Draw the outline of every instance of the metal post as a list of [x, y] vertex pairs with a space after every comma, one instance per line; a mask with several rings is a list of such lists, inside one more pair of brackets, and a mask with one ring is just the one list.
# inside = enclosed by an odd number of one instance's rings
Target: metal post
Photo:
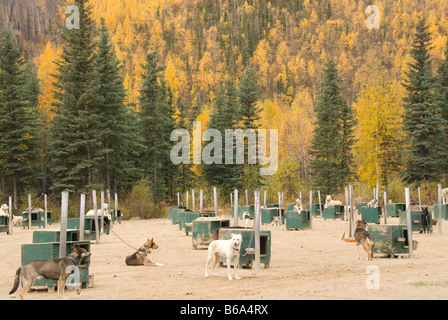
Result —
[[349, 188], [345, 187], [345, 214], [346, 220], [349, 220], [349, 230], [351, 229], [350, 214], [351, 214], [349, 209], [348, 196], [348, 189]]
[[118, 195], [119, 194], [115, 193], [115, 197], [114, 198], [115, 202], [114, 211], [114, 220], [113, 218], [114, 222], [116, 218], [118, 222]]
[[442, 234], [442, 185], [440, 182], [438, 185], [438, 233], [441, 234]]
[[189, 207], [189, 192], [187, 189], [186, 194], [186, 208], [188, 211]]
[[234, 226], [238, 226], [238, 189], [235, 189], [234, 192]]
[[101, 233], [104, 233], [104, 199], [104, 191], [101, 191], [100, 195], [101, 207], [100, 213], [101, 215]]
[[191, 190], [192, 194], [192, 212], [195, 212], [195, 196], [194, 189]]
[[67, 227], [68, 205], [68, 191], [63, 191], [62, 193], [61, 206], [61, 214], [60, 231], [59, 252], [59, 258], [63, 258], [67, 256], [66, 248], [67, 244], [66, 245], [67, 239]]
[[413, 257], [413, 251], [412, 232], [412, 221], [411, 217], [410, 198], [410, 192], [409, 188], [405, 188], [406, 209], [407, 226], [408, 244], [409, 253], [411, 260]]
[[13, 231], [12, 224], [13, 217], [12, 212], [12, 198], [13, 197], [9, 196], [9, 209], [8, 207], [9, 211], [9, 235], [12, 235]]
[[[351, 215], [351, 222], [353, 225], [355, 221], [354, 206], [354, 200], [353, 189], [353, 185], [350, 184], [349, 187], [349, 196], [350, 206], [350, 210], [352, 214]], [[353, 237], [354, 227], [352, 226], [350, 230], [350, 237]]]
[[29, 228], [31, 231], [32, 222], [31, 224], [32, 216], [32, 210], [31, 205], [32, 207], [31, 200], [31, 194], [28, 194], [28, 211], [29, 217], [28, 222]]
[[215, 216], [218, 216], [218, 211], [217, 196], [217, 191], [216, 187], [213, 187], [214, 204]]
[[281, 192], [278, 192], [278, 210], [279, 222], [280, 226], [282, 224], [281, 209]]
[[47, 219], [48, 212], [47, 207], [47, 194], [44, 194], [44, 225], [46, 229], [46, 227], [48, 222]]
[[312, 207], [313, 202], [312, 201], [312, 188], [310, 191], [309, 205], [310, 207], [310, 228], [312, 228], [313, 222]]
[[255, 261], [254, 266], [256, 271], [260, 269], [260, 204], [260, 193], [259, 191], [255, 191], [254, 195], [255, 201], [254, 205], [255, 205], [254, 211], [255, 217], [254, 225], [255, 231], [254, 229], [255, 235]]
[[422, 210], [421, 201], [421, 190], [419, 185], [418, 190], [419, 205], [420, 212]]
[[79, 229], [80, 241], [83, 241], [84, 239], [85, 221], [85, 212], [86, 198], [86, 194], [84, 193], [82, 193], [80, 197], [80, 212]]
[[106, 192], [107, 197], [108, 211], [108, 215], [112, 216], [109, 222], [110, 226], [110, 229], [112, 229], [112, 227], [114, 219], [114, 215], [111, 209], [111, 199], [110, 192], [109, 188]]
[[249, 205], [248, 196], [248, 191], [249, 190], [245, 189], [245, 198], [246, 202], [245, 203], [247, 207]]
[[318, 190], [318, 194], [319, 208], [320, 216], [323, 217], [322, 206], [321, 201], [321, 197], [320, 190]]
[[267, 190], [264, 190], [264, 208], [267, 208]]
[[178, 205], [176, 206], [180, 207], [180, 195], [178, 191], [177, 196], [177, 201]]
[[98, 220], [97, 207], [96, 190], [92, 190], [92, 195], [94, 211], [94, 220], [96, 236], [96, 243], [99, 244], [100, 244], [100, 233]]
[[387, 224], [387, 193], [385, 190], [383, 194], [384, 202], [384, 224]]
[[200, 213], [202, 213], [203, 209], [203, 191], [204, 190], [200, 189]]

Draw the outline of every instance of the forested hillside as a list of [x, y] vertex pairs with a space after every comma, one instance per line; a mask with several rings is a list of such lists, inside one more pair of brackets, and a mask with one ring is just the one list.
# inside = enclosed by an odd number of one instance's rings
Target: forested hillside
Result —
[[[265, 183], [273, 190], [283, 190], [290, 193], [311, 187], [313, 181], [310, 150], [316, 121], [316, 108], [325, 74], [324, 70], [327, 59], [333, 59], [338, 71], [342, 97], [351, 110], [354, 122], [352, 182], [366, 182], [366, 186], [373, 186], [379, 178], [384, 187], [394, 179], [400, 179], [399, 173], [404, 167], [406, 134], [402, 124], [406, 87], [401, 84], [406, 80], [412, 58], [411, 47], [418, 22], [424, 17], [431, 37], [429, 52], [432, 62], [429, 66], [434, 77], [438, 74], [445, 58], [448, 30], [448, 2], [437, 0], [414, 1], [408, 0], [376, 0], [380, 15], [380, 29], [366, 28], [367, 8], [371, 1], [327, 0], [90, 0], [95, 42], [99, 40], [102, 17], [117, 59], [123, 65], [119, 70], [123, 83], [125, 105], [138, 118], [142, 111], [142, 88], [148, 69], [147, 54], [156, 50], [159, 63], [164, 66], [162, 86], [169, 89], [169, 101], [174, 101], [172, 113], [183, 119], [182, 125], [190, 129], [194, 121], [201, 121], [205, 129], [229, 78], [238, 89], [249, 65], [255, 70], [256, 85], [260, 88], [256, 104], [260, 111], [260, 120], [256, 122], [258, 128], [279, 129], [279, 169], [276, 175], [268, 177]], [[12, 0], [2, 0], [0, 25], [12, 27], [25, 57], [31, 60], [39, 78], [40, 90], [38, 109], [43, 120], [36, 132], [42, 139], [37, 166], [49, 167], [46, 150], [50, 147], [48, 129], [55, 114], [54, 74], [58, 72], [54, 61], [60, 58], [66, 42], [61, 36], [66, 2], [54, 0]], [[210, 181], [201, 175], [201, 167], [188, 168], [195, 177], [187, 186], [209, 186]], [[51, 178], [44, 171], [41, 184], [33, 187], [44, 189], [51, 187]], [[249, 176], [240, 174], [249, 181], [243, 181], [240, 187], [256, 187]], [[150, 170], [143, 169], [145, 177], [154, 173]], [[176, 191], [176, 186], [172, 186], [166, 190]], [[97, 184], [107, 183], [102, 177]]]

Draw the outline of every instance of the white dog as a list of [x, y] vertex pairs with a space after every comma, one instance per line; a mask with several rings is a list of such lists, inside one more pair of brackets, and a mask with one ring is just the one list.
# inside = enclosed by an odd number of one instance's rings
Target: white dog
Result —
[[275, 216], [274, 218], [273, 216], [273, 220], [270, 225], [273, 226], [280, 226], [280, 220], [279, 216]]
[[367, 207], [371, 207], [376, 208], [378, 207], [378, 200], [374, 199], [372, 199], [372, 200], [368, 202]]
[[[106, 203], [104, 203], [103, 208], [104, 212], [104, 216], [111, 220], [111, 214], [109, 210], [108, 209], [108, 204]], [[93, 210], [89, 210], [86, 214], [86, 216], [94, 216], [94, 210], [92, 209]], [[97, 212], [98, 217], [102, 216], [101, 215], [101, 209], [98, 209]]]
[[7, 204], [2, 204], [0, 207], [0, 216], [9, 216], [9, 208]]
[[442, 188], [442, 203], [445, 204], [448, 202], [448, 188], [444, 188], [443, 190]]
[[342, 202], [337, 200], [333, 200], [331, 199], [331, 195], [327, 195], [326, 198], [325, 208], [328, 208], [328, 206], [342, 205]]
[[250, 220], [250, 216], [249, 212], [245, 211], [242, 215], [245, 227], [248, 227], [249, 223], [251, 219]]
[[296, 205], [294, 207], [294, 212], [295, 210], [298, 214], [302, 213], [300, 212], [303, 211], [302, 203], [300, 199], [296, 199]]
[[19, 227], [18, 226], [23, 224], [23, 217], [21, 216], [17, 216], [13, 215], [12, 225], [15, 226]]
[[215, 268], [218, 263], [221, 256], [226, 258], [227, 267], [228, 275], [228, 280], [232, 280], [230, 269], [230, 264], [233, 257], [234, 261], [234, 271], [236, 279], [240, 279], [237, 273], [238, 266], [240, 253], [240, 248], [242, 240], [242, 234], [231, 234], [231, 239], [227, 240], [215, 240], [210, 243], [208, 249], [208, 253], [205, 273], [205, 277], [208, 277], [208, 270], [213, 259], [214, 259], [212, 270], [213, 270], [213, 275], [216, 276]]

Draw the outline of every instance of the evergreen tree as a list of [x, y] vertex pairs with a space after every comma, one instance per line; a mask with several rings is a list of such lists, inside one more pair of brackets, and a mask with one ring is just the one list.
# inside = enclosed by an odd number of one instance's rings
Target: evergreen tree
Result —
[[37, 172], [35, 166], [36, 143], [35, 136], [38, 115], [35, 102], [39, 92], [38, 86], [36, 86], [36, 80], [30, 70], [26, 68], [19, 46], [10, 29], [3, 29], [0, 35], [0, 171], [3, 181], [3, 186], [7, 182], [12, 184], [13, 199], [14, 209], [17, 209], [17, 199], [18, 193], [24, 182], [30, 182], [34, 180]]
[[[260, 97], [260, 91], [256, 79], [256, 73], [254, 69], [250, 67], [248, 67], [244, 76], [239, 85], [239, 110], [240, 120], [242, 123], [242, 130], [252, 129], [255, 130], [259, 128], [260, 113], [260, 109], [257, 105], [257, 102]], [[244, 189], [249, 189], [254, 190], [260, 187], [263, 182], [263, 178], [259, 173], [259, 164], [249, 164], [248, 157], [249, 152], [247, 139], [245, 139], [245, 153], [244, 151], [245, 159], [245, 163], [242, 171], [240, 168], [240, 174]], [[255, 150], [255, 155], [257, 151]]]
[[53, 127], [51, 128], [50, 159], [53, 182], [52, 190], [77, 189], [82, 192], [94, 188], [99, 188], [99, 164], [103, 161], [106, 151], [101, 142], [105, 132], [101, 122], [103, 118], [99, 115], [105, 110], [98, 109], [103, 100], [96, 95], [98, 88], [98, 79], [95, 67], [95, 47], [93, 41], [94, 31], [93, 22], [90, 16], [91, 8], [87, 0], [77, 0], [74, 4], [79, 8], [80, 24], [80, 29], [63, 29], [62, 38], [66, 43], [59, 61], [57, 61], [58, 73], [55, 84], [57, 90], [54, 96], [55, 100], [56, 114], [53, 119]]
[[143, 67], [142, 82], [139, 99], [141, 109], [140, 116], [140, 128], [145, 147], [141, 161], [142, 168], [144, 169], [144, 175], [150, 179], [153, 190], [153, 198], [155, 203], [165, 200], [168, 189], [166, 182], [166, 173], [164, 168], [170, 160], [169, 158], [171, 146], [170, 136], [171, 120], [171, 111], [167, 100], [166, 89], [163, 84], [163, 73], [165, 66], [159, 64], [158, 53], [155, 51], [147, 54], [146, 59], [146, 63]]
[[[177, 167], [177, 169], [173, 178], [173, 182], [176, 187], [174, 191], [184, 193], [188, 190], [191, 190], [195, 184], [196, 175], [193, 170], [193, 165], [180, 163]], [[176, 129], [184, 129], [188, 131], [191, 137], [192, 135], [192, 126], [190, 122], [188, 122], [188, 118], [187, 109], [180, 98], [177, 102], [176, 125]]]
[[403, 125], [409, 145], [405, 161], [405, 169], [402, 173], [402, 179], [409, 183], [428, 181], [437, 181], [440, 177], [441, 169], [444, 165], [446, 161], [446, 147], [445, 143], [446, 139], [444, 132], [446, 126], [446, 122], [441, 116], [441, 112], [440, 108], [436, 103], [435, 95], [434, 91], [435, 87], [435, 79], [431, 73], [431, 67], [430, 48], [431, 37], [426, 24], [426, 20], [423, 17], [418, 23], [411, 50], [410, 50], [413, 61], [408, 64], [410, 68], [406, 74], [407, 78], [403, 85], [407, 91], [406, 95], [403, 99], [405, 110], [403, 121]]
[[[441, 61], [438, 69], [437, 82], [437, 88], [436, 92], [437, 104], [441, 113], [442, 119], [448, 123], [448, 40], [447, 40], [444, 51], [445, 59]], [[442, 171], [446, 179], [448, 174], [448, 169], [443, 166]], [[444, 132], [445, 137], [448, 137], [448, 126], [446, 126]], [[441, 144], [447, 145], [448, 141], [441, 142]]]
[[[222, 141], [222, 152], [218, 155], [214, 154], [215, 149], [211, 155], [221, 159], [219, 163], [208, 164], [204, 163], [202, 166], [202, 170], [205, 180], [211, 185], [223, 189], [223, 194], [228, 194], [235, 188], [241, 188], [240, 174], [241, 174], [240, 165], [236, 164], [235, 155], [235, 144], [233, 144], [233, 160], [232, 164], [226, 164], [225, 149], [225, 130], [228, 129], [232, 130], [237, 128], [239, 118], [238, 111], [238, 98], [233, 78], [229, 78], [226, 82], [224, 90], [220, 89], [215, 100], [214, 108], [207, 126], [208, 128], [217, 130], [221, 133]], [[204, 153], [205, 148], [202, 149]]]
[[351, 175], [351, 146], [353, 143], [353, 137], [352, 133], [354, 122], [351, 115], [351, 110], [346, 104], [341, 95], [342, 89], [339, 84], [340, 80], [334, 59], [328, 59], [324, 68], [324, 77], [315, 109], [316, 117], [315, 128], [311, 147], [309, 152], [313, 157], [310, 165], [313, 178], [313, 186], [327, 194], [330, 194], [341, 191], [348, 181]]
[[102, 136], [102, 144], [105, 151], [102, 168], [103, 176], [106, 183], [106, 188], [115, 192], [122, 186], [126, 186], [130, 184], [134, 181], [138, 181], [142, 173], [141, 169], [137, 167], [137, 161], [143, 148], [142, 141], [136, 130], [136, 120], [134, 115], [129, 112], [124, 104], [125, 94], [123, 83], [123, 79], [120, 73], [120, 66], [109, 38], [109, 33], [102, 18], [100, 32], [100, 38], [96, 55], [95, 66], [98, 78], [97, 96], [102, 98], [98, 106], [101, 126]]

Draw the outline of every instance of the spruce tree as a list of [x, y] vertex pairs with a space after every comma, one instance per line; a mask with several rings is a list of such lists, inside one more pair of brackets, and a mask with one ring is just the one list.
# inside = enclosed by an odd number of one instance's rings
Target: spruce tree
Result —
[[[242, 127], [243, 130], [251, 129], [256, 131], [259, 127], [259, 121], [261, 118], [260, 113], [260, 109], [257, 105], [257, 102], [260, 97], [260, 91], [257, 84], [255, 71], [252, 67], [248, 67], [243, 78], [240, 83], [238, 97], [239, 95], [239, 114]], [[260, 164], [249, 164], [248, 157], [249, 152], [248, 147], [249, 147], [247, 139], [245, 139], [245, 163], [240, 173], [244, 189], [249, 189], [254, 190], [260, 187], [263, 182], [263, 177], [259, 174]]]
[[324, 76], [315, 108], [316, 118], [314, 134], [312, 140], [312, 144], [309, 151], [313, 157], [310, 164], [313, 181], [313, 187], [319, 189], [326, 194], [330, 194], [341, 191], [348, 181], [351, 175], [351, 146], [353, 143], [352, 133], [354, 122], [351, 117], [351, 111], [341, 95], [342, 90], [338, 73], [335, 62], [331, 59], [327, 59], [324, 69]]
[[67, 189], [75, 189], [81, 192], [100, 187], [99, 172], [99, 164], [103, 161], [106, 150], [102, 145], [102, 137], [105, 133], [100, 114], [104, 111], [99, 109], [102, 99], [97, 96], [98, 84], [98, 79], [95, 67], [95, 48], [93, 40], [94, 32], [93, 22], [90, 16], [91, 8], [87, 0], [77, 0], [74, 4], [78, 7], [80, 20], [79, 29], [63, 29], [62, 37], [66, 44], [60, 58], [57, 62], [58, 70], [55, 83], [56, 91], [54, 96], [55, 100], [56, 114], [53, 119], [53, 127], [51, 128], [50, 159], [53, 182], [52, 190], [57, 191]]
[[168, 187], [166, 183], [166, 174], [164, 166], [170, 161], [169, 157], [171, 148], [170, 134], [171, 120], [171, 111], [167, 99], [166, 91], [165, 87], [161, 85], [163, 78], [164, 65], [160, 65], [158, 53], [155, 51], [147, 54], [142, 76], [143, 83], [140, 92], [139, 101], [141, 109], [140, 114], [140, 131], [145, 145], [145, 149], [141, 158], [141, 165], [144, 170], [144, 175], [150, 180], [153, 190], [153, 201], [157, 203], [165, 200], [167, 195]]
[[430, 45], [431, 41], [431, 36], [426, 25], [426, 21], [423, 17], [417, 25], [411, 50], [412, 61], [408, 64], [410, 68], [406, 74], [407, 78], [403, 84], [406, 90], [406, 95], [403, 99], [405, 110], [403, 121], [403, 127], [409, 144], [405, 161], [405, 169], [402, 173], [402, 179], [409, 183], [416, 183], [426, 181], [437, 181], [440, 177], [441, 169], [446, 162], [446, 147], [445, 143], [446, 139], [444, 132], [446, 125], [446, 121], [442, 118], [440, 107], [436, 102], [434, 90], [436, 83], [431, 71]]
[[2, 176], [3, 182], [7, 182], [12, 185], [12, 190], [14, 203], [14, 209], [17, 209], [17, 202], [18, 192], [25, 181], [32, 182], [36, 177], [35, 159], [36, 151], [36, 144], [35, 137], [38, 113], [35, 102], [37, 100], [38, 88], [34, 86], [36, 83], [29, 71], [25, 72], [26, 68], [20, 49], [14, 36], [10, 29], [3, 29], [0, 35], [0, 171]]
[[[437, 80], [437, 87], [436, 94], [437, 104], [439, 108], [441, 115], [442, 119], [446, 122], [448, 122], [448, 41], [447, 39], [444, 50], [445, 58], [441, 62], [438, 69]], [[443, 166], [442, 172], [447, 179], [448, 172], [448, 168], [445, 166]], [[444, 135], [446, 139], [448, 136], [448, 126], [445, 126]], [[439, 142], [442, 144], [447, 145], [448, 141]]]
[[125, 95], [122, 76], [120, 74], [120, 64], [116, 57], [113, 45], [111, 44], [108, 30], [105, 26], [104, 19], [101, 20], [100, 36], [95, 61], [95, 66], [98, 77], [98, 83], [96, 95], [102, 98], [98, 106], [102, 136], [102, 144], [105, 152], [103, 162], [101, 166], [102, 176], [105, 182], [106, 188], [115, 192], [121, 187], [125, 187], [140, 179], [142, 173], [141, 169], [137, 167], [137, 161], [143, 148], [142, 141], [136, 130], [136, 121], [135, 117], [126, 107], [124, 103]]
[[225, 149], [225, 130], [228, 129], [232, 130], [237, 128], [239, 118], [238, 111], [238, 98], [233, 78], [228, 78], [225, 84], [225, 88], [218, 91], [213, 110], [207, 126], [210, 129], [216, 129], [221, 133], [222, 141], [222, 151], [220, 155], [210, 154], [221, 159], [221, 163], [208, 164], [204, 163], [201, 167], [205, 179], [211, 186], [215, 186], [223, 190], [223, 194], [228, 194], [235, 188], [241, 188], [241, 182], [240, 178], [241, 172], [241, 165], [236, 164], [235, 155], [235, 144], [233, 144], [233, 160], [232, 164], [226, 164]]

